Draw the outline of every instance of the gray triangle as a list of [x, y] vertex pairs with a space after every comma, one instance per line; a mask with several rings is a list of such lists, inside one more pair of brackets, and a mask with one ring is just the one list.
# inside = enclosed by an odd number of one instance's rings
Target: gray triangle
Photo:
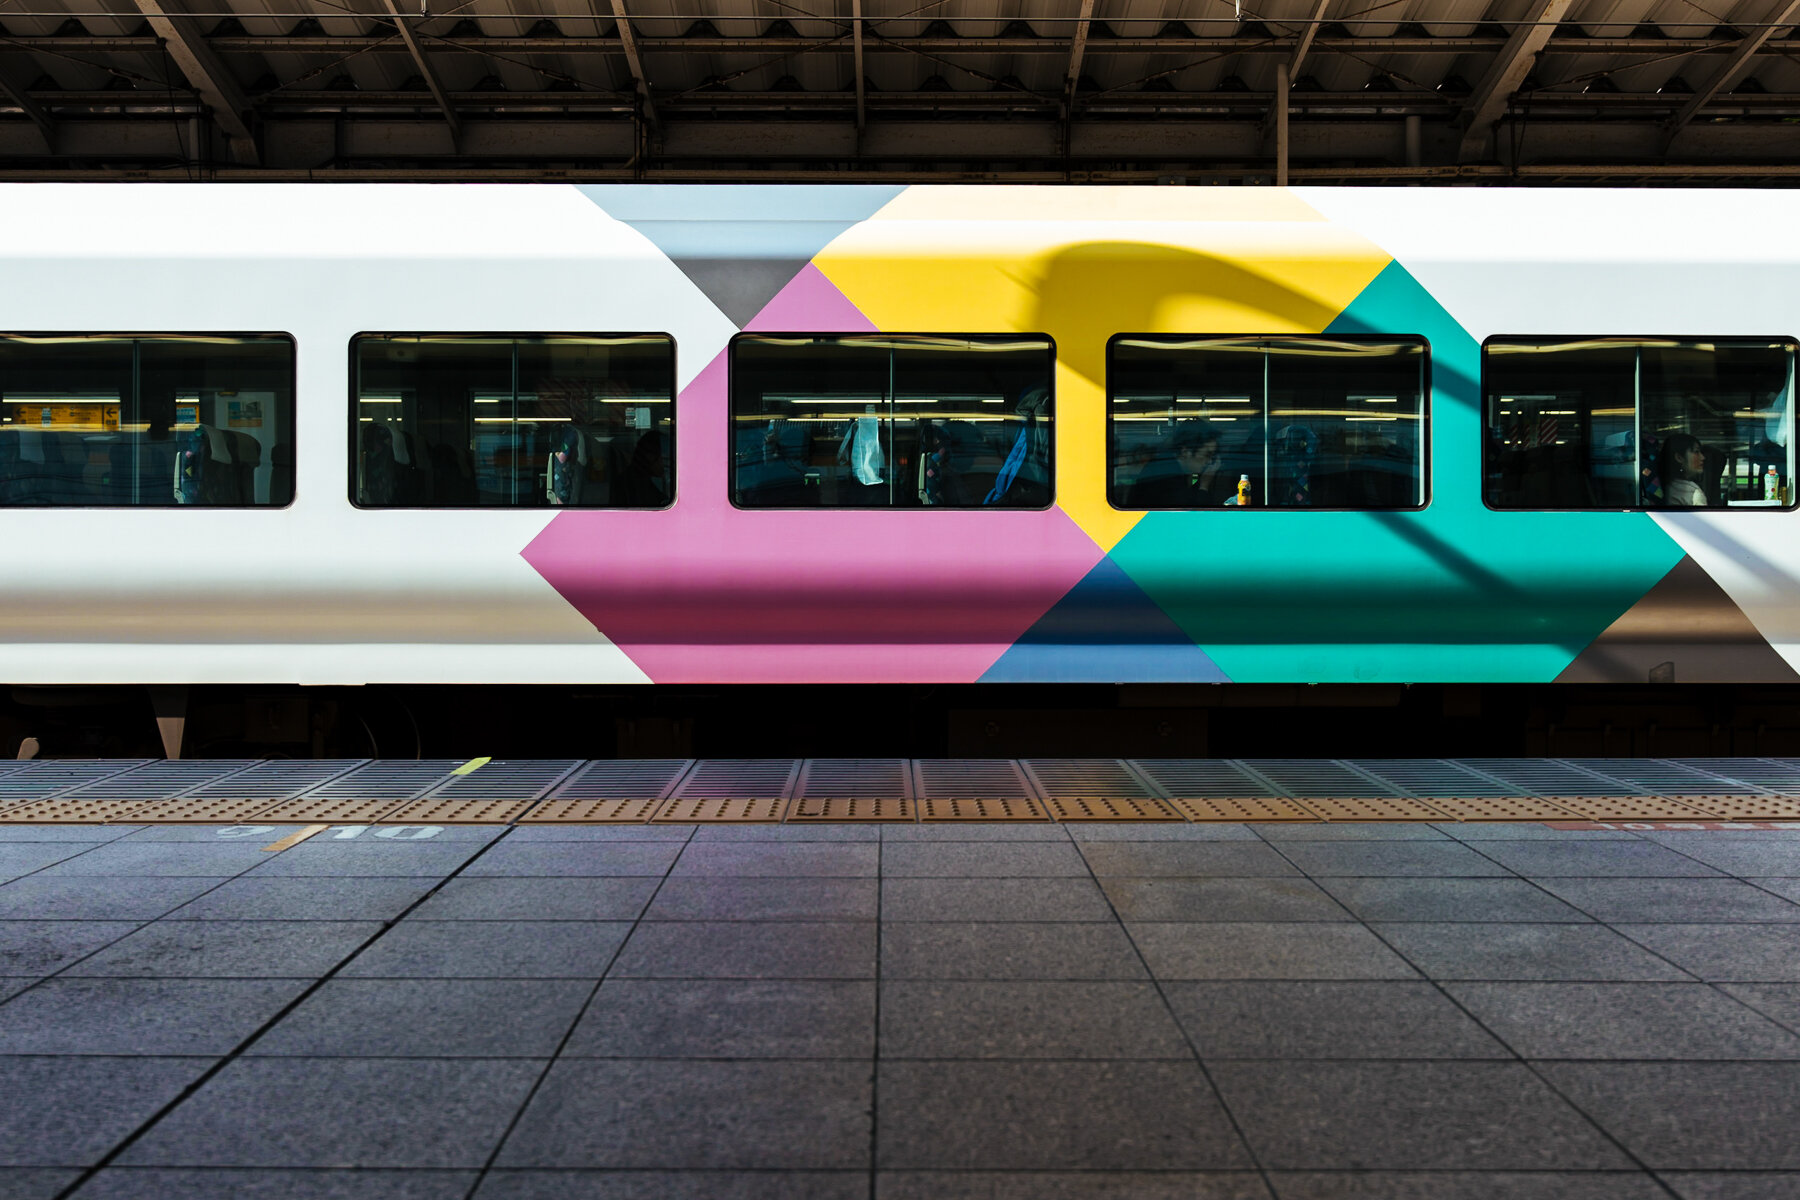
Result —
[[672, 257], [672, 260], [733, 323], [742, 329], [809, 263], [808, 259], [715, 258], [714, 257]]
[[1789, 683], [1800, 681], [1800, 675], [1766, 640], [1719, 584], [1693, 558], [1684, 556], [1674, 568], [1602, 633], [1557, 676], [1556, 683], [1642, 683], [1648, 681], [1691, 683]]

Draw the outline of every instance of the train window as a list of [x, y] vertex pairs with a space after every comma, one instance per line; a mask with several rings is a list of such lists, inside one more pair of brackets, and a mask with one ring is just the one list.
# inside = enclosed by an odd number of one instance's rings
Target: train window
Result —
[[1156, 335], [1115, 336], [1107, 345], [1109, 500], [1119, 509], [1196, 509], [1250, 506], [1352, 510], [1419, 509], [1425, 502], [1425, 435], [1429, 350], [1423, 338], [1353, 336], [1277, 337]]
[[0, 506], [279, 506], [291, 503], [294, 487], [294, 345], [285, 335], [0, 334]]
[[1487, 504], [1496, 509], [1650, 509], [1790, 506], [1792, 502], [1795, 342], [1785, 339], [1551, 338], [1495, 337], [1483, 346], [1482, 372], [1485, 413], [1484, 487]]
[[493, 507], [661, 508], [673, 501], [673, 414], [676, 383], [673, 340], [668, 335], [364, 335], [353, 340], [353, 501], [361, 507]]
[[734, 502], [743, 507], [979, 507], [1042, 508], [1051, 503], [1052, 342], [1040, 335], [743, 335], [732, 340], [730, 364]]

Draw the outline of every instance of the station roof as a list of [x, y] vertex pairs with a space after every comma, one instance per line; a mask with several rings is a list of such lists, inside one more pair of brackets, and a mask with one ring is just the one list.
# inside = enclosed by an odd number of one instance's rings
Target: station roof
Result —
[[1089, 0], [17, 0], [0, 11], [0, 178], [160, 178], [975, 179], [1200, 182], [1638, 182], [1782, 183], [1800, 179], [1800, 0]]

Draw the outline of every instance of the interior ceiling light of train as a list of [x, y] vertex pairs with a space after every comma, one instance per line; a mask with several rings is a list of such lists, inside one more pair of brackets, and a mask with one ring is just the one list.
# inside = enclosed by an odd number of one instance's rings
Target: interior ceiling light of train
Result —
[[1781, 184], [1800, 180], [1800, 0], [989, 0], [16, 0], [0, 11], [0, 178], [199, 179], [972, 180], [1203, 183], [1345, 183], [1464, 182]]

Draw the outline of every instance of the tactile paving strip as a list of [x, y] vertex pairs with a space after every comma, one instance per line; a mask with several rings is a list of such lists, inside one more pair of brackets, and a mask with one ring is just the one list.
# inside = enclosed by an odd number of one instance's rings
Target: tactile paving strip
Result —
[[1286, 799], [1257, 797], [1177, 797], [1169, 801], [1190, 820], [1197, 822], [1316, 822], [1318, 817], [1298, 802]]
[[1467, 799], [1489, 797], [1510, 797], [1519, 795], [1518, 790], [1452, 761], [1432, 759], [1389, 759], [1385, 760], [1352, 760], [1350, 765], [1389, 784], [1394, 795], [1433, 800], [1439, 797]]
[[1232, 760], [1145, 759], [1130, 761], [1133, 767], [1168, 796], [1237, 799], [1257, 797], [1274, 798], [1279, 794], [1268, 782]]
[[1370, 777], [1341, 760], [1305, 759], [1244, 760], [1244, 766], [1274, 784], [1290, 797], [1308, 799], [1315, 796], [1329, 799], [1382, 798], [1394, 790], [1388, 783]]
[[517, 820], [522, 824], [641, 823], [648, 821], [663, 802], [663, 797], [562, 798], [543, 801]]
[[0, 814], [0, 824], [99, 824], [122, 819], [144, 804], [140, 800], [104, 800], [70, 798], [35, 801]]
[[327, 823], [370, 824], [379, 821], [407, 802], [402, 798], [360, 799], [354, 797], [328, 798], [315, 795], [282, 803], [254, 814], [257, 823]]
[[149, 760], [110, 760], [76, 759], [72, 760], [40, 760], [29, 762], [25, 768], [0, 778], [0, 810], [36, 801], [46, 800], [79, 787], [134, 769]]
[[412, 802], [384, 816], [384, 823], [423, 824], [508, 824], [532, 807], [532, 800], [461, 798], [439, 795]]
[[1682, 796], [1682, 801], [1729, 821], [1783, 821], [1800, 820], [1800, 799], [1781, 796], [1732, 794], [1726, 795]]
[[1021, 761], [1021, 765], [1042, 795], [1103, 796], [1127, 798], [1156, 796], [1156, 791], [1123, 761], [1111, 759], [1031, 759]]
[[794, 801], [786, 819], [790, 822], [800, 821], [890, 822], [912, 822], [915, 818], [913, 802], [905, 797], [804, 797]]
[[1608, 779], [1620, 781], [1624, 786], [1621, 790], [1638, 790], [1662, 796], [1698, 795], [1758, 791], [1754, 787], [1692, 768], [1670, 760], [1646, 759], [1569, 759], [1570, 764]]
[[678, 796], [668, 801], [652, 818], [657, 823], [775, 823], [780, 821], [789, 800], [781, 797], [758, 798], [708, 796]]
[[268, 798], [234, 800], [221, 796], [188, 796], [143, 804], [133, 808], [128, 815], [132, 823], [202, 824], [230, 824], [249, 821], [272, 806]]
[[1560, 796], [1552, 798], [1553, 802], [1578, 814], [1585, 819], [1598, 821], [1669, 820], [1716, 820], [1713, 812], [1662, 797], [1661, 796]]
[[1300, 802], [1327, 822], [1441, 821], [1446, 815], [1420, 800], [1376, 797], [1320, 798], [1306, 797]]
[[1475, 797], [1431, 797], [1430, 806], [1459, 821], [1478, 822], [1530, 821], [1563, 821], [1579, 815], [1543, 798], [1511, 796], [1499, 797], [1479, 796]]
[[1026, 798], [988, 797], [934, 797], [922, 798], [918, 803], [920, 819], [924, 821], [1049, 821], [1048, 816], [1036, 801]]
[[1046, 798], [1046, 804], [1057, 821], [1068, 822], [1091, 821], [1136, 821], [1140, 822], [1183, 821], [1184, 817], [1166, 801], [1151, 797], [1084, 797], [1055, 796]]

